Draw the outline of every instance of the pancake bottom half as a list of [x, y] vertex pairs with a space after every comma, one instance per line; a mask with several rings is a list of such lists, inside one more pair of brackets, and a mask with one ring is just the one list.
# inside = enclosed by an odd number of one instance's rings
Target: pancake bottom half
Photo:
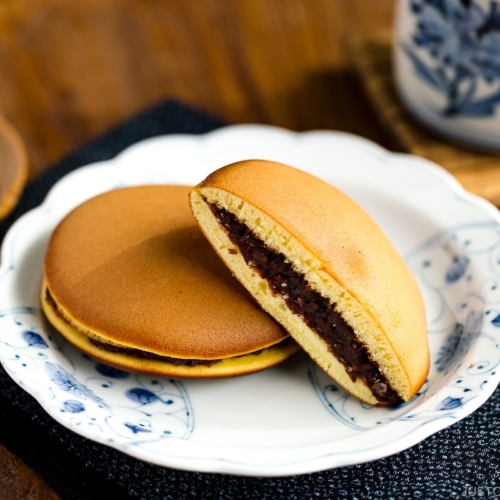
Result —
[[247, 374], [276, 365], [296, 353], [300, 348], [278, 324], [261, 310], [249, 294], [231, 275], [201, 233], [188, 207], [187, 197], [190, 188], [183, 186], [136, 186], [108, 192], [87, 201], [65, 217], [52, 234], [45, 257], [41, 304], [48, 321], [71, 343], [94, 359], [125, 370], [174, 378], [215, 378]]

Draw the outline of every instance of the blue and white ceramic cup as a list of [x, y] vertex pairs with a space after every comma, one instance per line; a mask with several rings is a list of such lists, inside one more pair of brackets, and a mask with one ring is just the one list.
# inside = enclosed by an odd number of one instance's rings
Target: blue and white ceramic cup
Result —
[[396, 16], [394, 42], [394, 63], [396, 88], [404, 104], [419, 121], [440, 135], [464, 144], [491, 151], [500, 152], [500, 0], [398, 0]]

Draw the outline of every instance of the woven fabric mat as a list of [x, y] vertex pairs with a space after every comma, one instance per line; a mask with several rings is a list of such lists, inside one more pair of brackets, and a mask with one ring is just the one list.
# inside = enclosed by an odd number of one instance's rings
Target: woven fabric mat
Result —
[[[288, 500], [331, 499], [458, 499], [481, 487], [500, 494], [500, 389], [479, 409], [468, 417], [407, 450], [378, 461], [291, 477], [241, 477], [232, 475], [190, 472], [161, 467], [141, 461], [76, 434], [57, 423], [22, 389], [0, 367], [0, 442], [35, 469], [64, 500], [94, 500], [105, 498], [158, 500], [209, 499], [284, 499]], [[15, 211], [0, 226], [0, 241], [10, 224], [26, 211], [40, 203], [51, 186], [65, 174], [83, 165], [113, 157], [126, 147], [140, 140], [157, 135], [176, 133], [205, 133], [225, 124], [177, 102], [166, 102], [148, 110], [66, 157], [28, 185]]]
[[470, 150], [455, 144], [448, 143], [433, 135], [415, 121], [398, 98], [394, 85], [392, 67], [392, 36], [390, 32], [383, 31], [356, 36], [349, 41], [352, 60], [368, 97], [380, 118], [382, 124], [402, 151], [424, 157], [440, 165], [453, 174], [466, 190], [485, 198], [497, 206], [500, 206], [500, 155], [487, 154]]

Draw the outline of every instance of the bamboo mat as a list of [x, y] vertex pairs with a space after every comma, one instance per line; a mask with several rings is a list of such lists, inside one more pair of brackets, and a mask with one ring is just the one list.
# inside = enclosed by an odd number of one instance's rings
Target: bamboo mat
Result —
[[396, 93], [393, 82], [391, 43], [391, 32], [381, 32], [359, 36], [350, 40], [350, 51], [354, 65], [367, 94], [381, 120], [382, 125], [387, 129], [400, 150], [426, 158], [442, 166], [455, 176], [465, 189], [481, 196], [500, 207], [500, 155], [496, 155], [478, 152], [445, 142], [432, 134], [416, 123], [403, 106]]

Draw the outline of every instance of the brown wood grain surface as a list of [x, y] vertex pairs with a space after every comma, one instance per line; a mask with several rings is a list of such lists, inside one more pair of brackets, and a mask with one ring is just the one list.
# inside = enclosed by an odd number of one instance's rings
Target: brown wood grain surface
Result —
[[[378, 28], [391, 28], [395, 0], [86, 0], [82, 2], [66, 0], [1, 0], [0, 9], [0, 110], [17, 128], [26, 143], [33, 177], [66, 153], [135, 113], [165, 98], [174, 97], [233, 123], [256, 122], [286, 127], [297, 131], [324, 128], [348, 131], [370, 138], [391, 149], [393, 144], [357, 81], [347, 46], [350, 35]], [[40, 478], [16, 457], [0, 446], [0, 499], [56, 499], [56, 495]]]
[[323, 128], [347, 130], [380, 141], [385, 140], [374, 114], [355, 80], [346, 46], [351, 33], [392, 25], [393, 1], [335, 0], [90, 0], [81, 3], [64, 0], [2, 0], [0, 8], [0, 109], [18, 129], [26, 141], [34, 175], [72, 149], [134, 113], [164, 98], [176, 97], [232, 122], [268, 123], [297, 130]]

